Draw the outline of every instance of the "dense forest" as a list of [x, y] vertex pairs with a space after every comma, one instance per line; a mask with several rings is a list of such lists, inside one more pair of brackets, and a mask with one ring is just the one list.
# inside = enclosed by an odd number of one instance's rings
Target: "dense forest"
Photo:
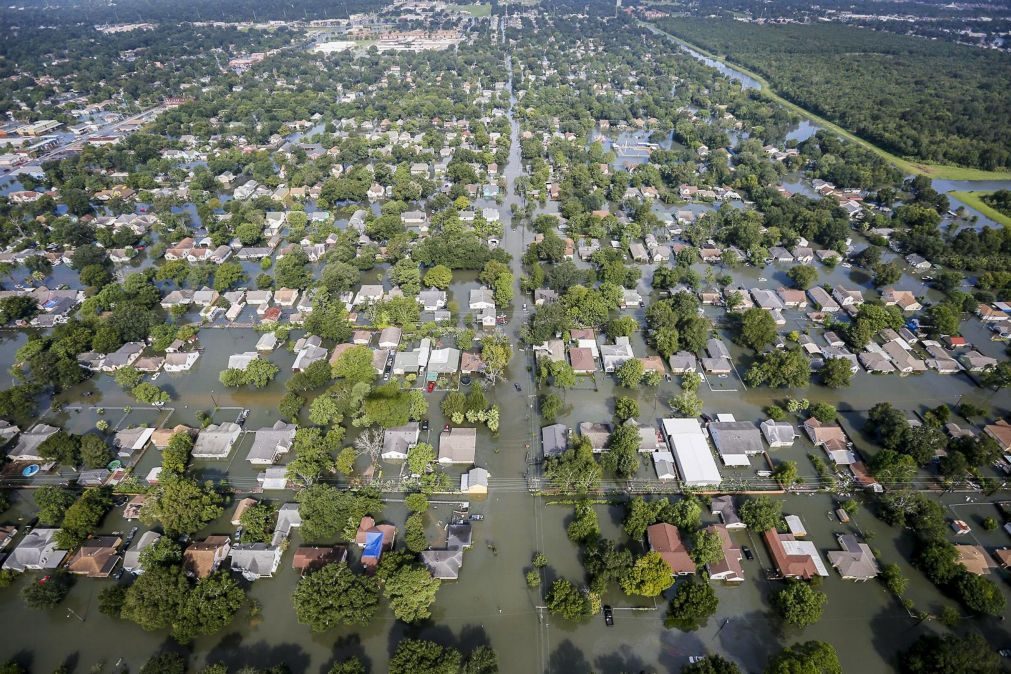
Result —
[[834, 25], [758, 25], [721, 20], [679, 19], [663, 22], [663, 29], [764, 75], [779, 95], [835, 122], [894, 154], [924, 161], [992, 169], [1011, 168], [1011, 55]]

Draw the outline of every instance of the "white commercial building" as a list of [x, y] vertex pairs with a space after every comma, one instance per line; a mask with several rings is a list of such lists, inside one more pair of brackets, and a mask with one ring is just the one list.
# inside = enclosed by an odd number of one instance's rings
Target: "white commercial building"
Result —
[[664, 435], [673, 454], [682, 480], [687, 486], [701, 486], [718, 485], [723, 481], [705, 435], [698, 421], [693, 418], [667, 418], [662, 420]]

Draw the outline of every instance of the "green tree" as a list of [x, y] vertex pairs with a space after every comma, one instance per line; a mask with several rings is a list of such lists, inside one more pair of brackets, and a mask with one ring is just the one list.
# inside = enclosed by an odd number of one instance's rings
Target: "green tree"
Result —
[[718, 606], [718, 599], [715, 592], [707, 582], [689, 579], [677, 585], [674, 595], [670, 601], [664, 623], [668, 629], [674, 628], [687, 632], [694, 631], [704, 626], [716, 611]]
[[740, 670], [737, 665], [719, 655], [707, 655], [701, 660], [688, 664], [681, 669], [681, 674], [740, 674]]
[[615, 404], [615, 414], [618, 419], [623, 422], [629, 419], [638, 417], [640, 413], [638, 402], [633, 398], [623, 396], [616, 399]]
[[245, 592], [227, 571], [218, 571], [210, 576], [200, 579], [188, 594], [179, 614], [173, 622], [173, 635], [180, 643], [187, 643], [197, 636], [215, 634], [231, 624], [236, 614], [245, 602]]
[[174, 652], [162, 652], [151, 657], [140, 669], [140, 674], [185, 674], [187, 665], [187, 659], [183, 656]]
[[33, 497], [38, 509], [39, 522], [44, 525], [56, 526], [62, 523], [66, 510], [75, 502], [76, 498], [72, 492], [60, 487], [46, 485], [33, 492]]
[[703, 407], [703, 402], [694, 390], [685, 390], [669, 400], [669, 404], [671, 408], [688, 418], [697, 417], [701, 414]]
[[55, 537], [57, 543], [62, 549], [72, 550], [79, 546], [97, 527], [112, 504], [111, 495], [107, 489], [101, 488], [85, 489], [80, 496], [66, 511], [64, 515], [62, 525]]
[[342, 537], [346, 540], [352, 538], [362, 517], [369, 514], [375, 516], [382, 511], [382, 502], [374, 490], [362, 490], [355, 492], [341, 490], [327, 484], [314, 484], [296, 494], [296, 499], [299, 504], [299, 511], [303, 521], [300, 532], [306, 542], [311, 543], [327, 541]]
[[380, 590], [378, 580], [373, 576], [354, 574], [345, 562], [328, 565], [302, 578], [297, 585], [293, 598], [296, 615], [298, 622], [309, 626], [313, 632], [322, 632], [340, 625], [368, 625], [378, 609]]
[[419, 513], [414, 513], [407, 518], [405, 525], [404, 539], [407, 549], [416, 553], [420, 552], [428, 547], [428, 544], [425, 533], [423, 516]]
[[224, 292], [241, 283], [246, 279], [246, 275], [240, 263], [236, 262], [225, 262], [216, 266], [214, 270], [214, 281], [213, 286], [215, 291]]
[[462, 658], [460, 652], [450, 647], [445, 647], [433, 641], [406, 638], [400, 640], [394, 653], [389, 663], [389, 674], [459, 674]]
[[595, 458], [589, 443], [582, 440], [558, 456], [548, 458], [545, 463], [545, 477], [553, 483], [555, 487], [563, 493], [572, 493], [579, 494], [594, 490], [598, 487], [602, 476], [602, 468]]
[[644, 366], [640, 360], [633, 358], [621, 364], [615, 371], [615, 376], [622, 387], [633, 388], [638, 386], [642, 380], [644, 373]]
[[1000, 588], [992, 581], [984, 577], [967, 572], [963, 572], [957, 576], [955, 583], [960, 599], [966, 607], [978, 614], [999, 616], [1003, 614], [1006, 606], [1006, 601]]
[[424, 566], [404, 565], [385, 580], [383, 584], [383, 590], [395, 617], [399, 620], [409, 623], [413, 623], [431, 617], [431, 608], [442, 582], [433, 576]]
[[715, 532], [707, 529], [696, 532], [694, 538], [694, 542], [691, 554], [692, 558], [699, 567], [715, 563], [723, 559], [724, 555], [720, 538]]
[[761, 533], [778, 527], [782, 520], [781, 510], [782, 506], [781, 502], [774, 500], [767, 496], [762, 495], [748, 499], [740, 508], [740, 518], [754, 532]]
[[625, 594], [649, 597], [656, 597], [675, 583], [670, 568], [658, 552], [650, 551], [635, 561], [629, 573], [619, 580]]
[[769, 311], [756, 307], [744, 311], [740, 318], [739, 337], [742, 344], [757, 351], [775, 342], [777, 334], [776, 323]]
[[141, 513], [141, 520], [148, 524], [159, 523], [167, 534], [194, 534], [222, 514], [224, 499], [209, 481], [203, 485], [192, 479], [178, 475], [170, 475], [162, 478], [148, 496]]
[[179, 617], [186, 603], [191, 588], [180, 565], [146, 567], [144, 572], [129, 586], [121, 611], [122, 618], [134, 622], [147, 631], [151, 631], [169, 628]]
[[851, 368], [851, 364], [847, 359], [841, 358], [830, 358], [825, 361], [824, 365], [820, 371], [820, 375], [825, 386], [834, 389], [842, 388], [850, 385], [853, 373]]
[[429, 508], [429, 504], [427, 496], [421, 493], [414, 493], [406, 495], [405, 499], [405, 504], [408, 510], [413, 513], [425, 513]]
[[451, 285], [453, 278], [452, 270], [444, 265], [435, 265], [425, 273], [423, 282], [427, 287], [445, 290]]
[[271, 541], [276, 512], [275, 506], [266, 502], [260, 502], [245, 510], [240, 517], [240, 523], [242, 527], [242, 543], [267, 543]]
[[257, 388], [264, 388], [272, 381], [279, 372], [278, 366], [268, 360], [261, 358], [254, 358], [248, 365], [244, 372], [244, 383]]
[[555, 580], [545, 597], [547, 607], [550, 613], [557, 615], [569, 620], [578, 620], [590, 614], [590, 604], [587, 597], [570, 581], [564, 578], [560, 578]]
[[778, 464], [772, 474], [772, 478], [776, 480], [782, 487], [787, 488], [795, 484], [800, 481], [799, 472], [796, 462], [787, 460]]
[[498, 674], [499, 668], [497, 657], [493, 649], [488, 646], [482, 645], [476, 647], [468, 656], [465, 662], [462, 670], [462, 674]]
[[163, 470], [169, 473], [182, 474], [185, 470], [190, 458], [191, 451], [193, 446], [193, 439], [189, 432], [182, 431], [172, 435], [168, 444], [162, 453], [162, 466]]
[[795, 288], [802, 290], [807, 290], [814, 284], [818, 277], [818, 271], [812, 266], [798, 264], [790, 268], [787, 275]]
[[331, 369], [334, 378], [343, 378], [348, 387], [360, 382], [370, 383], [375, 380], [376, 373], [372, 361], [372, 350], [365, 346], [355, 346], [342, 353]]
[[78, 437], [60, 430], [47, 438], [38, 446], [39, 455], [65, 466], [74, 467], [79, 466], [81, 461], [80, 450], [80, 442]]
[[617, 427], [610, 436], [608, 442], [608, 450], [604, 455], [602, 462], [605, 468], [612, 471], [621, 477], [628, 478], [634, 476], [640, 467], [641, 461], [639, 454], [639, 449], [641, 438], [638, 427], [631, 424], [624, 424]]
[[73, 577], [64, 570], [56, 570], [44, 576], [32, 579], [21, 589], [21, 595], [26, 605], [30, 608], [38, 610], [45, 610], [53, 608], [59, 604], [67, 595], [73, 582]]
[[148, 382], [143, 382], [136, 386], [131, 390], [131, 394], [136, 399], [141, 402], [154, 405], [160, 405], [168, 402], [172, 399], [169, 394], [155, 385]]
[[436, 455], [435, 449], [429, 443], [419, 443], [408, 449], [407, 458], [407, 462], [408, 470], [414, 475], [420, 475], [426, 472], [429, 466], [435, 461]]
[[773, 388], [804, 388], [810, 383], [810, 366], [808, 360], [799, 349], [783, 349], [770, 351], [759, 355], [754, 364], [745, 375], [746, 384], [756, 387], [764, 384]]
[[765, 674], [842, 674], [843, 670], [835, 650], [830, 644], [816, 641], [809, 641], [793, 645], [784, 649], [771, 659], [765, 670]]
[[586, 501], [581, 501], [575, 505], [574, 516], [567, 528], [567, 534], [570, 540], [576, 543], [583, 543], [595, 540], [599, 537], [600, 529], [596, 512], [593, 508], [592, 504]]
[[963, 635], [953, 634], [942, 636], [927, 633], [921, 636], [905, 651], [901, 653], [898, 659], [898, 670], [903, 674], [948, 674], [954, 672], [965, 674], [996, 674], [1002, 670], [999, 656], [981, 635], [974, 631]]
[[773, 606], [786, 623], [797, 626], [802, 628], [816, 623], [821, 617], [828, 598], [826, 594], [814, 589], [809, 582], [802, 581], [791, 581], [785, 588], [774, 595], [772, 602]]
[[111, 451], [105, 440], [94, 434], [89, 433], [81, 437], [80, 442], [80, 454], [84, 465], [88, 468], [99, 468], [104, 467], [111, 461], [113, 456]]

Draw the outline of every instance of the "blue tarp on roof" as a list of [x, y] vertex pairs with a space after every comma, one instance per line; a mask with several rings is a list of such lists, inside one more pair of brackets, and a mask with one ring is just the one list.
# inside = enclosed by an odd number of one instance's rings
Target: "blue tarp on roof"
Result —
[[377, 531], [375, 532], [366, 532], [366, 540], [362, 556], [364, 558], [379, 558], [381, 554], [383, 545], [383, 534]]

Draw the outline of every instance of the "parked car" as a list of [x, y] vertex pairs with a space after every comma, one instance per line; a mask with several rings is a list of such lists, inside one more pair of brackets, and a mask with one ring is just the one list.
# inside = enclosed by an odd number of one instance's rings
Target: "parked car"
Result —
[[754, 555], [751, 550], [748, 546], [741, 545], [741, 551], [745, 558], [750, 561], [754, 559]]

